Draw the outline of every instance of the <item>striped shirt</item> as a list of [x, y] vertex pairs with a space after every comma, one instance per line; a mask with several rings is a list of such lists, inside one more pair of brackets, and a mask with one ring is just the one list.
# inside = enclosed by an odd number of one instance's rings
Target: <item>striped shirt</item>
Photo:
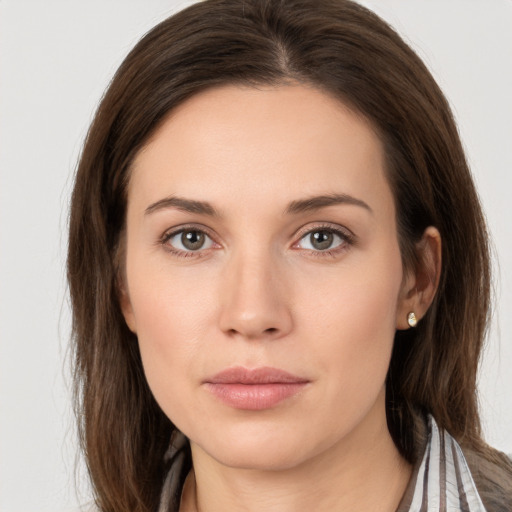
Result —
[[[458, 443], [446, 432], [439, 429], [433, 417], [428, 417], [428, 437], [423, 456], [416, 463], [406, 491], [396, 512], [487, 512], [483, 504], [463, 453]], [[179, 434], [174, 437], [172, 445], [165, 457], [169, 468], [162, 490], [158, 512], [178, 512], [184, 480], [190, 469], [188, 442], [183, 434]]]
[[432, 416], [428, 418], [428, 440], [423, 457], [416, 465], [407, 489], [396, 512], [427, 512], [431, 511], [448, 512], [456, 511], [467, 512], [486, 512], [483, 504], [463, 453], [458, 443], [445, 431], [440, 430]]

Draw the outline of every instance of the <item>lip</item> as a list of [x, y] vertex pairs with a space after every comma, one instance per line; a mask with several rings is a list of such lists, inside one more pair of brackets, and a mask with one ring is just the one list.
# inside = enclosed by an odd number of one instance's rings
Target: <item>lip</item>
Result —
[[299, 393], [311, 381], [280, 369], [268, 367], [262, 367], [251, 369], [240, 367], [231, 367], [203, 381], [205, 388], [224, 403], [234, 408], [248, 410], [262, 410], [271, 408]]

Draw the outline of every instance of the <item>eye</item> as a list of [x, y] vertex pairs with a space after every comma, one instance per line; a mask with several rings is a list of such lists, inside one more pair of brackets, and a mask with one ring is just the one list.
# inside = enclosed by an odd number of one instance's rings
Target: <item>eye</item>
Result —
[[343, 232], [332, 228], [317, 228], [309, 231], [296, 243], [295, 247], [302, 249], [310, 250], [318, 252], [335, 250], [351, 242], [351, 236]]
[[166, 235], [163, 241], [172, 250], [177, 253], [182, 252], [194, 252], [211, 248], [214, 244], [213, 240], [208, 235], [202, 231], [197, 229], [183, 229]]

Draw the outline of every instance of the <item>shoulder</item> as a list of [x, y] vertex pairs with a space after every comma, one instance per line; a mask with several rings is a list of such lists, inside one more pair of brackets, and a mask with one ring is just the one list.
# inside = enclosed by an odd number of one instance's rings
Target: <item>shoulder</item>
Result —
[[503, 453], [486, 446], [481, 452], [474, 449], [462, 447], [467, 462], [481, 498], [488, 512], [510, 512], [512, 508], [512, 459]]
[[422, 425], [421, 436], [418, 436], [417, 455], [410, 483], [397, 511], [427, 510], [463, 510], [484, 512], [512, 512], [512, 462], [506, 455], [493, 449], [482, 443], [476, 447], [460, 445], [447, 431], [439, 427], [432, 416], [429, 414]]

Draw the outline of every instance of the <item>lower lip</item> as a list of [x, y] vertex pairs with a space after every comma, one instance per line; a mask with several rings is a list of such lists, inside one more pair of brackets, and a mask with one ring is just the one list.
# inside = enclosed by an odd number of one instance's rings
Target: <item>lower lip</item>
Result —
[[307, 382], [294, 382], [292, 383], [276, 383], [256, 384], [224, 383], [206, 383], [207, 389], [224, 403], [234, 408], [248, 410], [262, 410], [271, 408], [299, 393], [302, 389], [306, 386]]

